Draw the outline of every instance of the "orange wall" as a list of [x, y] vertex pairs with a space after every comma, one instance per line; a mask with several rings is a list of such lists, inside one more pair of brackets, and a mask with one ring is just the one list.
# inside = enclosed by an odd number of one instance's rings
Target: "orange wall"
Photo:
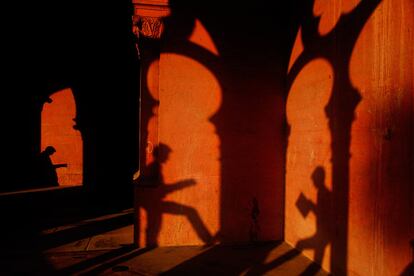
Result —
[[[155, 160], [160, 170], [157, 187], [136, 187], [137, 218], [137, 237], [140, 245], [172, 245], [199, 244], [210, 241], [233, 242], [283, 239], [299, 248], [334, 274], [395, 275], [403, 271], [412, 259], [409, 244], [414, 237], [412, 172], [413, 156], [412, 136], [413, 106], [413, 4], [408, 0], [331, 1], [309, 0], [293, 6], [287, 19], [285, 6], [271, 12], [253, 4], [236, 14], [228, 10], [220, 11], [172, 7], [165, 20], [164, 35], [160, 41], [142, 38], [140, 43], [142, 56], [141, 125], [141, 175], [150, 174]], [[171, 151], [167, 160], [161, 161], [153, 158], [153, 150], [160, 144], [167, 145]], [[180, 189], [164, 195], [179, 182]], [[250, 24], [239, 26], [248, 17]], [[289, 126], [286, 134], [285, 118]]]
[[[411, 0], [355, 1], [322, 1], [316, 0], [302, 19], [301, 26], [291, 57], [289, 76], [290, 88], [287, 104], [287, 117], [290, 128], [287, 152], [285, 235], [287, 241], [301, 249], [310, 257], [321, 262], [323, 267], [337, 275], [345, 274], [345, 269], [351, 275], [399, 275], [412, 260], [410, 242], [414, 237], [413, 142], [414, 47], [413, 27], [414, 5]], [[325, 181], [313, 173], [324, 169]], [[321, 16], [320, 21], [313, 25], [311, 19], [316, 16]]]
[[[256, 29], [234, 29], [234, 20], [217, 13], [201, 13], [197, 18], [197, 8], [189, 13], [184, 10], [177, 10], [172, 7], [171, 16], [165, 19], [165, 34], [160, 42], [142, 40], [142, 92], [141, 147], [146, 149], [141, 157], [141, 173], [146, 175], [146, 167], [153, 161], [152, 150], [159, 143], [166, 144], [172, 150], [168, 160], [161, 164], [161, 172], [166, 186], [182, 181], [194, 181], [192, 185], [161, 197], [163, 186], [156, 188], [137, 187], [136, 192], [136, 203], [139, 211], [137, 235], [140, 245], [177, 245], [200, 244], [207, 242], [248, 242], [254, 240], [281, 240], [283, 233], [283, 182], [284, 136], [283, 71], [277, 63], [273, 54], [269, 54], [264, 48], [255, 54], [252, 50], [253, 40], [243, 42], [246, 36], [257, 35]], [[258, 49], [267, 42], [267, 34], [256, 41]], [[257, 71], [265, 62], [269, 65], [264, 71]], [[247, 52], [253, 53], [258, 59], [246, 57]]]
[[53, 146], [56, 151], [51, 157], [53, 165], [66, 164], [66, 167], [56, 168], [56, 172], [58, 177], [59, 186], [73, 186], [82, 184], [83, 170], [83, 144], [81, 135], [79, 131], [75, 129], [76, 105], [73, 93], [71, 89], [68, 88], [54, 93], [50, 96], [51, 103], [45, 103], [42, 110], [41, 123], [41, 148], [42, 152], [48, 146]]

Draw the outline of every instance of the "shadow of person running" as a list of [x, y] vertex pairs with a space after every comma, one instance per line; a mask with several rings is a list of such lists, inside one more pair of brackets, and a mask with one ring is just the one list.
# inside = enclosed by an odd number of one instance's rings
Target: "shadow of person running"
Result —
[[170, 201], [163, 200], [167, 195], [174, 192], [196, 184], [195, 179], [188, 179], [169, 184], [165, 184], [162, 172], [162, 165], [167, 161], [172, 150], [169, 146], [161, 143], [153, 150], [154, 161], [148, 165], [139, 182], [138, 186], [139, 192], [143, 195], [137, 200], [138, 207], [142, 207], [146, 211], [147, 215], [146, 242], [146, 247], [154, 247], [158, 246], [158, 238], [161, 228], [163, 214], [170, 214], [181, 215], [186, 217], [201, 240], [207, 244], [211, 243], [213, 238], [196, 210], [192, 207]]

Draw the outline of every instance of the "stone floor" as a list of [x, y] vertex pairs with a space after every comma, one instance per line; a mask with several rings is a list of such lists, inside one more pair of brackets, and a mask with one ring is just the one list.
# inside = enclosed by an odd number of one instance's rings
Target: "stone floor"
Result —
[[46, 245], [38, 248], [29, 248], [25, 251], [7, 252], [10, 254], [1, 254], [1, 260], [0, 275], [329, 275], [316, 265], [287, 244], [282, 242], [248, 244], [240, 245], [218, 245], [206, 247], [194, 246], [147, 248], [141, 249], [133, 247], [133, 210], [126, 210], [118, 213], [81, 221], [76, 223], [43, 230], [41, 236]]

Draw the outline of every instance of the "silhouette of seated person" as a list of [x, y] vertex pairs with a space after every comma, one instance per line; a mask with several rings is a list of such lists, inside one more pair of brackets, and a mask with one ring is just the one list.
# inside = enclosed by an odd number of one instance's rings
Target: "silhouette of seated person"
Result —
[[56, 172], [56, 168], [67, 167], [67, 164], [53, 164], [51, 157], [56, 151], [54, 147], [48, 146], [38, 155], [35, 166], [35, 181], [36, 187], [48, 187], [59, 186], [57, 173]]
[[163, 214], [169, 214], [182, 215], [186, 217], [198, 235], [205, 243], [209, 243], [213, 240], [209, 231], [201, 219], [195, 208], [174, 202], [164, 200], [166, 195], [196, 184], [193, 179], [189, 179], [170, 184], [165, 184], [162, 173], [162, 164], [166, 162], [172, 149], [165, 144], [161, 144], [153, 150], [154, 161], [146, 167], [137, 187], [143, 188], [139, 192], [143, 194], [138, 201], [139, 206], [146, 210], [147, 215], [146, 246], [153, 247], [159, 245], [157, 240], [161, 229], [162, 217]]
[[314, 259], [317, 264], [322, 264], [323, 259], [326, 247], [332, 240], [332, 229], [333, 217], [331, 213], [332, 211], [332, 193], [325, 185], [325, 171], [323, 167], [318, 166], [314, 171], [311, 176], [313, 183], [317, 190], [317, 200], [316, 204], [309, 200], [302, 193], [299, 197], [296, 204], [301, 213], [305, 218], [312, 211], [316, 217], [316, 233], [311, 237], [298, 241], [295, 247], [300, 250], [307, 249], [314, 249]]

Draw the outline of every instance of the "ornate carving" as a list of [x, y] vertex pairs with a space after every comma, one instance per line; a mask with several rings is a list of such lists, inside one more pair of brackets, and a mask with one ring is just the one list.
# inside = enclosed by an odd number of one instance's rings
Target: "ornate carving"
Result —
[[139, 59], [140, 57], [140, 38], [147, 38], [156, 40], [160, 39], [164, 29], [163, 18], [170, 15], [170, 9], [168, 5], [169, 0], [132, 0], [134, 7], [133, 23], [132, 30], [136, 37], [137, 38], [135, 43]]
[[134, 16], [134, 28], [133, 30], [135, 34], [139, 37], [141, 36], [153, 39], [160, 39], [163, 29], [163, 23], [161, 18], [159, 17], [141, 16]]

